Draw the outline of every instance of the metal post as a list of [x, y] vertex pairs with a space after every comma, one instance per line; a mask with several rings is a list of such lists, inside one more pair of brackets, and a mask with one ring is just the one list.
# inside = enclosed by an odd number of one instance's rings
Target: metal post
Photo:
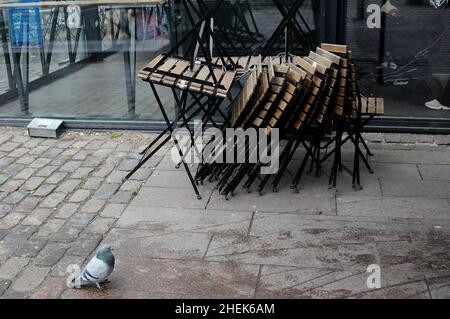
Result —
[[2, 44], [3, 53], [5, 62], [8, 80], [9, 89], [12, 90], [16, 89], [15, 88], [15, 84], [12, 72], [10, 55], [9, 50], [7, 32], [6, 34], [6, 29], [5, 20], [3, 14], [3, 10], [0, 10], [0, 32]]

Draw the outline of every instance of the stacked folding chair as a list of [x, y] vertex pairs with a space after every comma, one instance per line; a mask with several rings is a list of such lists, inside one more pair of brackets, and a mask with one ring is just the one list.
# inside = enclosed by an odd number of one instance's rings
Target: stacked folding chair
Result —
[[[323, 147], [326, 149], [334, 143], [334, 147], [320, 162], [327, 160], [330, 156], [334, 155], [333, 163], [329, 181], [330, 187], [336, 187], [338, 172], [344, 169], [352, 174], [352, 186], [356, 189], [361, 189], [360, 172], [360, 161], [361, 159], [371, 174], [373, 171], [362, 151], [360, 144], [366, 149], [368, 155], [372, 155], [361, 134], [362, 128], [376, 115], [380, 115], [384, 113], [384, 106], [383, 99], [370, 98], [368, 99], [362, 96], [359, 89], [356, 66], [352, 58], [352, 53], [346, 45], [322, 44], [319, 50], [323, 55], [332, 58], [339, 55], [340, 59], [337, 95], [335, 99], [334, 118], [334, 127], [336, 134], [334, 138]], [[349, 169], [343, 165], [341, 155], [341, 148], [347, 141], [351, 141], [354, 146], [354, 153], [353, 168]], [[362, 114], [370, 115], [363, 120]]]
[[[219, 0], [212, 8], [204, 12], [197, 12], [199, 18], [196, 23], [191, 15], [192, 29], [168, 53], [157, 57], [141, 70], [138, 76], [149, 84], [162, 114], [167, 127], [142, 153], [142, 158], [136, 167], [125, 177], [124, 181], [128, 179], [172, 138], [181, 159], [179, 165], [183, 165], [198, 198], [202, 199], [190, 170], [179, 142], [173, 134], [176, 128], [183, 127], [187, 128], [191, 135], [191, 141], [194, 142], [194, 137], [189, 124], [194, 118], [200, 114], [204, 126], [208, 123], [218, 126], [212, 117], [217, 113], [221, 113], [219, 109], [222, 102], [227, 97], [236, 75], [235, 64], [225, 51], [221, 57], [213, 59], [211, 52], [211, 44], [214, 39], [214, 33], [211, 27], [211, 21], [224, 0]], [[171, 122], [157, 90], [156, 85], [171, 87], [176, 106], [177, 117]], [[183, 44], [188, 47], [184, 57], [178, 57], [174, 55]], [[204, 58], [198, 59], [198, 51], [202, 51]], [[189, 1], [182, 1], [187, 10]], [[215, 63], [220, 59], [220, 65]]]
[[[190, 0], [182, 0], [192, 28], [168, 53], [157, 57], [140, 71], [139, 77], [149, 83], [167, 126], [142, 153], [142, 159], [124, 180], [131, 176], [163, 146], [172, 138], [181, 159], [177, 167], [183, 165], [198, 199], [202, 199], [196, 185], [205, 181], [216, 182], [216, 189], [227, 198], [240, 186], [250, 192], [254, 186], [261, 195], [269, 184], [275, 193], [283, 177], [290, 176], [289, 167], [298, 152], [299, 148], [303, 149], [301, 164], [292, 175], [291, 188], [297, 192], [302, 177], [309, 162], [309, 171], [321, 176], [323, 163], [332, 156], [333, 162], [329, 178], [330, 187], [336, 187], [338, 172], [344, 169], [351, 173], [353, 188], [360, 189], [360, 160], [373, 172], [361, 148], [361, 144], [371, 154], [361, 135], [362, 128], [375, 116], [384, 113], [383, 99], [363, 98], [359, 91], [355, 66], [350, 50], [344, 45], [323, 44], [312, 51], [310, 42], [302, 43], [307, 56], [291, 55], [288, 43], [291, 34], [302, 40], [302, 32], [295, 18], [302, 1], [296, 1], [288, 8], [274, 0], [283, 15], [283, 19], [259, 56], [230, 56], [227, 49], [215, 39], [219, 33], [232, 44], [232, 39], [227, 38], [225, 26], [215, 23], [214, 17], [225, 0], [218, 0], [212, 5], [207, 6], [203, 0], [196, 1], [196, 5]], [[176, 128], [183, 127], [188, 129], [191, 147], [196, 147], [195, 137], [189, 123], [200, 115], [204, 129], [210, 123], [219, 135], [208, 136], [200, 155], [202, 161], [193, 175], [185, 159], [185, 155], [174, 133]], [[157, 86], [170, 87], [176, 104], [176, 117], [171, 121], [159, 96]], [[350, 140], [354, 147], [353, 169], [349, 169], [343, 165], [341, 155], [342, 145]], [[237, 138], [227, 139], [227, 128], [240, 129], [245, 133], [250, 127], [258, 133], [254, 140], [245, 134], [244, 140]], [[275, 58], [267, 55], [284, 29], [286, 37], [284, 52]], [[330, 127], [335, 130], [335, 136], [327, 143], [321, 142]], [[239, 82], [239, 94], [233, 99], [230, 95], [231, 87]], [[267, 158], [277, 161], [278, 169], [270, 172]], [[226, 111], [221, 109], [227, 97], [231, 102]], [[184, 57], [175, 56], [183, 44]], [[217, 122], [213, 117], [218, 114], [223, 117], [221, 123]], [[283, 145], [277, 143], [280, 138], [286, 141]]]

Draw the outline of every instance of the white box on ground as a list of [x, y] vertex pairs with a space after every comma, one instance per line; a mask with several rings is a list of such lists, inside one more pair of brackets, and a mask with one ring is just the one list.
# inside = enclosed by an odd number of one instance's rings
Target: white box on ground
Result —
[[30, 137], [58, 138], [62, 131], [63, 124], [62, 120], [55, 119], [35, 118], [27, 125], [28, 132]]

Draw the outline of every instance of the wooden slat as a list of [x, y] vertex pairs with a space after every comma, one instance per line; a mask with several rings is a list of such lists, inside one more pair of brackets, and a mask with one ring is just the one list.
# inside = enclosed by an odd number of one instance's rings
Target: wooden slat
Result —
[[333, 63], [332, 61], [325, 57], [321, 56], [318, 54], [312, 51], [311, 50], [308, 57], [312, 60], [323, 65], [328, 68], [332, 68], [331, 67]]
[[368, 104], [367, 113], [370, 114], [376, 114], [376, 98], [370, 97], [368, 100]]
[[379, 115], [384, 115], [384, 98], [376, 98], [376, 114]]
[[293, 59], [293, 63], [301, 68], [307, 72], [312, 75], [315, 73], [316, 69], [316, 67], [315, 67], [302, 58], [298, 57], [294, 57]]
[[348, 47], [345, 45], [332, 44], [326, 43], [322, 43], [321, 46], [321, 48], [330, 52], [334, 53], [343, 54], [347, 54], [348, 51]]
[[316, 53], [320, 56], [321, 56], [331, 61], [335, 64], [338, 65], [340, 64], [341, 59], [342, 58], [337, 55], [332, 53], [331, 52], [319, 47], [316, 48]]

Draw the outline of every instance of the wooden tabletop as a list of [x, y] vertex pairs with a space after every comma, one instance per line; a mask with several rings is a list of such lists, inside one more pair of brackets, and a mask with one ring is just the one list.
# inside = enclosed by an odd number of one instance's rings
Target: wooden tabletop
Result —
[[51, 1], [29, 2], [21, 2], [9, 1], [5, 3], [0, 3], [0, 9], [9, 8], [31, 8], [36, 7], [45, 8], [60, 7], [73, 5], [84, 6], [107, 6], [111, 5], [122, 6], [137, 6], [165, 4], [168, 0], [84, 0], [86, 1], [78, 0], [73, 1]]

